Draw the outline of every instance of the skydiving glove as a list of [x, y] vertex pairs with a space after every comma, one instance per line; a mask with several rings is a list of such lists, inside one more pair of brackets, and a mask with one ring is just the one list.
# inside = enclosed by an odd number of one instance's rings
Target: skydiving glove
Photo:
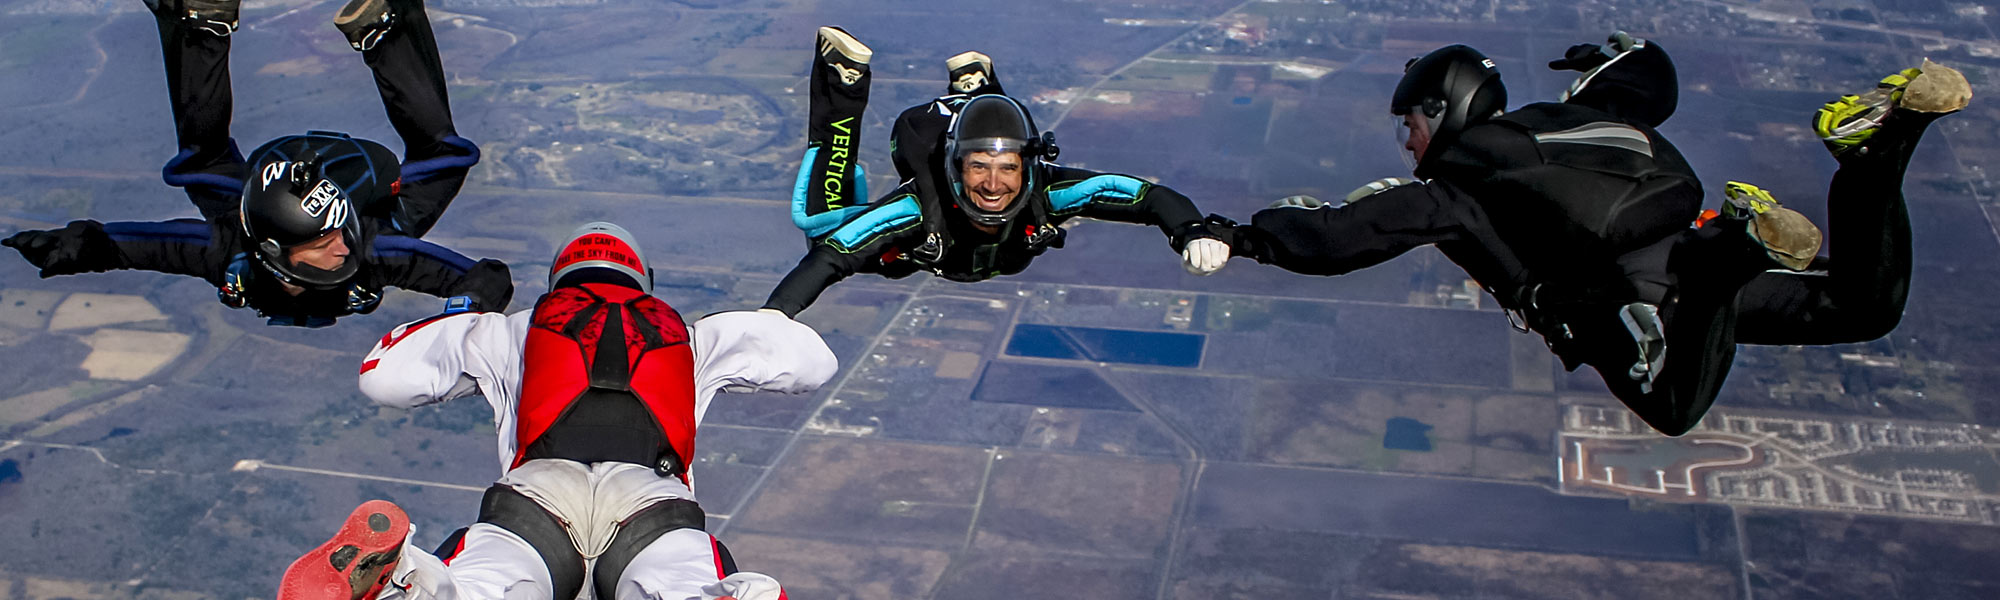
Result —
[[[61, 230], [32, 230], [22, 231], [0, 241], [0, 245], [17, 249], [29, 263], [40, 269], [39, 276], [44, 278], [84, 271], [75, 264], [88, 255], [115, 256], [115, 246], [100, 224], [94, 221], [73, 221]], [[100, 271], [109, 267], [93, 269]]]
[[45, 267], [48, 263], [51, 255], [55, 253], [59, 244], [58, 236], [50, 231], [28, 230], [19, 232], [0, 241], [0, 246], [15, 248], [29, 262], [39, 268]]
[[1214, 235], [1218, 240], [1228, 246], [1230, 255], [1251, 258], [1260, 262], [1268, 262], [1266, 251], [1268, 245], [1263, 239], [1271, 234], [1252, 226], [1240, 224], [1226, 217], [1216, 214], [1210, 214], [1203, 223], [1208, 232]]
[[1198, 276], [1208, 276], [1218, 271], [1226, 265], [1230, 255], [1230, 246], [1216, 238], [1203, 237], [1191, 240], [1184, 247], [1182, 252], [1184, 270]]

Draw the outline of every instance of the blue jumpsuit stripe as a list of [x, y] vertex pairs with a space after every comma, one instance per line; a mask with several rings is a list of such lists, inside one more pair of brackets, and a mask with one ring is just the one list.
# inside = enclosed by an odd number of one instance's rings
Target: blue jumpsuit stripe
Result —
[[375, 238], [370, 252], [373, 257], [421, 256], [436, 260], [461, 273], [469, 271], [476, 262], [441, 246], [416, 239], [398, 235], [383, 235]]
[[463, 150], [466, 154], [456, 155], [448, 155], [406, 163], [402, 165], [400, 171], [401, 179], [406, 183], [414, 183], [423, 181], [443, 171], [455, 169], [468, 169], [478, 163], [481, 157], [480, 149], [468, 139], [453, 135], [440, 140], [445, 144]]
[[1053, 211], [1060, 213], [1079, 209], [1100, 197], [1109, 197], [1121, 200], [1128, 204], [1138, 199], [1148, 182], [1131, 177], [1119, 175], [1097, 175], [1061, 189], [1051, 189], [1047, 194]]
[[867, 207], [867, 211], [832, 232], [827, 240], [837, 248], [847, 252], [851, 252], [864, 246], [881, 235], [898, 230], [921, 220], [921, 211], [914, 196], [905, 195], [889, 203]]
[[[244, 181], [236, 177], [209, 173], [186, 173], [178, 172], [183, 163], [193, 157], [193, 149], [183, 149], [162, 167], [162, 180], [170, 186], [183, 188], [194, 187], [205, 187], [214, 188], [220, 192], [232, 195], [241, 195]], [[243, 159], [231, 139], [230, 154], [235, 163], [242, 163]]]
[[149, 241], [155, 242], [166, 241], [188, 243], [205, 247], [210, 245], [211, 228], [206, 222], [189, 219], [162, 222], [116, 222], [103, 224], [103, 230], [113, 241], [122, 242]]
[[[812, 170], [819, 147], [807, 148], [801, 163], [794, 187], [791, 206], [792, 222], [810, 238], [817, 239], [834, 230], [867, 210], [869, 206], [863, 203], [814, 215], [807, 214], [810, 186], [817, 179]], [[855, 193], [849, 197], [864, 200], [868, 198], [865, 168], [855, 163]]]

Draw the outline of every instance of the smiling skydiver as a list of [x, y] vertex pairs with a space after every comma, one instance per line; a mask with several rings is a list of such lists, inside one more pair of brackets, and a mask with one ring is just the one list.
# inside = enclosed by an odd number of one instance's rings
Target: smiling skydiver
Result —
[[868, 92], [871, 50], [840, 28], [821, 27], [810, 82], [809, 142], [794, 191], [792, 219], [811, 239], [809, 252], [774, 290], [764, 307], [794, 316], [812, 304], [828, 286], [854, 273], [874, 273], [897, 279], [923, 270], [953, 281], [977, 281], [1018, 273], [1043, 252], [1063, 245], [1065, 220], [1081, 217], [1158, 226], [1191, 274], [1209, 275], [1226, 264], [1229, 249], [1205, 227], [1193, 203], [1177, 191], [1133, 177], [1059, 166], [1053, 136], [1039, 131], [1024, 105], [996, 90], [1000, 89], [989, 59], [980, 53], [964, 53], [947, 61], [952, 77], [946, 96], [904, 112], [894, 127], [892, 153], [905, 182], [873, 203], [867, 202], [863, 171], [852, 163]]
[[239, 0], [148, 0], [160, 32], [180, 152], [163, 169], [166, 183], [183, 189], [204, 218], [153, 222], [74, 221], [62, 229], [21, 231], [0, 242], [19, 251], [44, 277], [122, 269], [148, 270], [199, 277], [215, 285], [225, 305], [252, 308], [274, 325], [325, 327], [341, 316], [373, 312], [386, 287], [398, 287], [447, 298], [447, 305], [462, 310], [502, 310], [512, 297], [512, 281], [506, 265], [494, 260], [475, 261], [419, 238], [430, 230], [458, 192], [479, 154], [474, 144], [456, 134], [449, 110], [444, 74], [424, 7], [419, 0], [350, 0], [337, 12], [334, 23], [371, 69], [389, 118], [407, 148], [402, 163], [381, 143], [317, 130], [271, 140], [243, 157], [229, 133], [233, 101], [229, 73], [230, 36], [238, 30]]

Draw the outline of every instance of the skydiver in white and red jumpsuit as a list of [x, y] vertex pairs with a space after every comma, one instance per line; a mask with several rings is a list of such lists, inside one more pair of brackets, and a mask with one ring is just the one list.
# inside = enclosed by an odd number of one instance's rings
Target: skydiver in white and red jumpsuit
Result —
[[742, 311], [713, 314], [687, 327], [673, 308], [650, 294], [651, 273], [629, 232], [609, 223], [581, 227], [551, 266], [551, 290], [528, 312], [442, 315], [399, 326], [381, 340], [361, 366], [360, 388], [378, 404], [408, 408], [478, 393], [494, 407], [504, 475], [484, 496], [479, 520], [434, 555], [409, 544], [410, 520], [395, 504], [375, 499], [357, 508], [334, 538], [291, 564], [281, 584], [279, 598], [613, 598], [783, 600], [777, 581], [758, 573], [736, 572], [725, 548], [705, 531], [687, 470], [698, 425], [715, 392], [772, 391], [813, 392], [836, 372], [837, 360], [816, 332], [774, 311]]

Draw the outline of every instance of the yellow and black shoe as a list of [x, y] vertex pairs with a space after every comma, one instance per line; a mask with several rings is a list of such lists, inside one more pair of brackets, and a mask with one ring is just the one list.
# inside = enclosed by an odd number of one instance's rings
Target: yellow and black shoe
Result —
[[1965, 108], [1971, 97], [1971, 89], [1963, 75], [1954, 69], [1926, 60], [1921, 67], [1906, 69], [1883, 78], [1874, 89], [1855, 95], [1845, 95], [1822, 106], [1814, 116], [1814, 128], [1832, 154], [1838, 157], [1855, 151], [1864, 145], [1897, 108], [1924, 113], [1949, 113]]
[[1721, 218], [1747, 221], [1745, 230], [1763, 249], [1768, 258], [1787, 269], [1805, 270], [1816, 257], [1822, 242], [1821, 231], [1803, 215], [1785, 207], [1768, 192], [1752, 184], [1730, 181], [1725, 184], [1725, 201], [1721, 214]]

